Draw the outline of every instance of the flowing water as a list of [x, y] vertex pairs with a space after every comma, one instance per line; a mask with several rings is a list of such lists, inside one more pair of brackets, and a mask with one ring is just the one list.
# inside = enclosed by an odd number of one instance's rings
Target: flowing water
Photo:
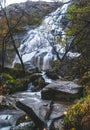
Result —
[[[65, 47], [62, 48], [61, 44], [55, 41], [56, 37], [60, 37], [64, 38], [64, 35], [61, 35], [65, 33], [65, 31], [62, 26], [62, 21], [66, 19], [64, 19], [65, 13], [69, 5], [70, 4], [65, 4], [61, 7], [60, 7], [54, 12], [45, 17], [45, 18], [42, 22], [42, 24], [38, 27], [34, 29], [29, 29], [31, 30], [27, 32], [27, 37], [25, 38], [24, 39], [25, 42], [19, 46], [19, 51], [22, 57], [24, 63], [26, 64], [28, 62], [34, 66], [37, 67], [42, 70], [46, 70], [51, 68], [51, 61], [57, 59], [57, 57], [54, 50], [52, 46], [53, 43], [55, 43], [54, 46], [55, 50], [58, 52], [60, 57], [62, 57], [64, 55], [65, 51]], [[18, 62], [16, 63], [20, 62], [17, 56], [16, 55], [14, 62], [14, 63]]]
[[[57, 58], [57, 57], [54, 51], [52, 45], [50, 44], [55, 42], [55, 37], [58, 36], [63, 36], [62, 34], [66, 33], [64, 32], [66, 31], [62, 28], [62, 24], [61, 23], [63, 18], [64, 18], [64, 14], [66, 11], [69, 5], [70, 4], [66, 4], [59, 8], [54, 12], [45, 17], [45, 18], [42, 22], [42, 24], [38, 27], [34, 29], [29, 29], [31, 30], [27, 32], [27, 37], [25, 38], [24, 39], [25, 42], [19, 46], [19, 51], [22, 56], [23, 62], [25, 63], [29, 62], [34, 66], [40, 68], [38, 69], [46, 70], [51, 68], [51, 64], [50, 66], [52, 60], [56, 60]], [[23, 92], [23, 96], [19, 94], [18, 99], [23, 100], [29, 97], [30, 95], [31, 94], [33, 94], [33, 93], [30, 92], [31, 88], [33, 87], [32, 84], [28, 84], [31, 86], [27, 86], [29, 87], [29, 90], [24, 94]], [[61, 48], [63, 47], [57, 42], [54, 46], [56, 50], [57, 51], [59, 52], [59, 56], [62, 57], [65, 52], [65, 48]], [[48, 78], [43, 71], [42, 76], [48, 84], [49, 83], [53, 82], [52, 80]], [[10, 128], [10, 126], [8, 124], [7, 127], [3, 126], [4, 127], [0, 127], [1, 130], [9, 130]], [[0, 116], [0, 120], [6, 120], [6, 115], [4, 114], [3, 113], [1, 118]], [[15, 63], [20, 61], [16, 55], [14, 62]], [[36, 98], [33, 98], [32, 101], [32, 103], [34, 99], [35, 100], [37, 101], [37, 95], [35, 93], [34, 95], [36, 96]], [[72, 55], [72, 54], [70, 51], [68, 54], [74, 56], [74, 54]], [[9, 119], [11, 115], [8, 115], [8, 117]], [[40, 97], [40, 93], [39, 93], [39, 97]], [[63, 15], [61, 15], [62, 13]], [[29, 94], [29, 96], [27, 95]]]

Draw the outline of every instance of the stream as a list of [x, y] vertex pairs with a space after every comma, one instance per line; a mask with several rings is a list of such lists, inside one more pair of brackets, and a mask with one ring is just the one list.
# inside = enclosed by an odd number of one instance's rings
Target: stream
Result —
[[[71, 3], [65, 4], [61, 7], [56, 10], [56, 11], [49, 14], [45, 17], [40, 26], [34, 29], [30, 29], [27, 33], [27, 36], [23, 39], [24, 43], [20, 45], [19, 50], [20, 53], [22, 57], [22, 59], [25, 65], [30, 64], [31, 66], [38, 67], [41, 71], [42, 69], [42, 76], [45, 80], [46, 83], [51, 83], [54, 81], [50, 79], [45, 75], [45, 71], [48, 69], [51, 69], [51, 62], [57, 60], [57, 57], [54, 50], [52, 46], [53, 45], [56, 50], [61, 58], [64, 55], [66, 47], [65, 45], [63, 46], [61, 42], [61, 44], [55, 39], [62, 38], [63, 41], [65, 37], [65, 27], [63, 28], [62, 24], [63, 22], [67, 22], [65, 19], [65, 13], [70, 4]], [[6, 109], [8, 110], [0, 111], [0, 130], [10, 130], [11, 126], [15, 126], [15, 122], [20, 116], [21, 115], [25, 113], [19, 110], [20, 109], [14, 110], [10, 110]], [[15, 99], [17, 99], [21, 101], [27, 101], [27, 103], [33, 103], [33, 102], [38, 103], [36, 102], [41, 102], [41, 99], [40, 92], [31, 92], [31, 88], [34, 87], [31, 83], [30, 83], [26, 92], [14, 94], [13, 97], [15, 97]], [[68, 52], [67, 56], [68, 56], [71, 58], [77, 57], [79, 55], [76, 51], [76, 53]], [[20, 62], [18, 58], [18, 56], [16, 56], [13, 63], [18, 63]], [[29, 98], [30, 98], [30, 102], [29, 102]], [[61, 107], [63, 108], [62, 105]], [[66, 111], [66, 108], [65, 109]]]

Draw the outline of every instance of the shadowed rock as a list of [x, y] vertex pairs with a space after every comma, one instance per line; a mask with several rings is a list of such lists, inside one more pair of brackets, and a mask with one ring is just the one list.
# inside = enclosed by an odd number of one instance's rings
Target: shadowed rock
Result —
[[48, 85], [41, 91], [41, 95], [42, 99], [58, 100], [63, 101], [61, 100], [66, 101], [70, 101], [80, 97], [82, 94], [82, 90], [81, 92], [82, 88], [82, 87], [75, 83], [70, 81], [62, 81], [60, 82], [55, 82]]

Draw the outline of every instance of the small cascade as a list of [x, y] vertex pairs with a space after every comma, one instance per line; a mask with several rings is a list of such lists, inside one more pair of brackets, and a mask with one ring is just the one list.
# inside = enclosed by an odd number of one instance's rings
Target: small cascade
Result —
[[45, 81], [45, 83], [52, 83], [54, 81], [52, 79], [48, 78], [45, 71], [41, 71], [43, 72], [41, 74]]
[[28, 92], [32, 92], [32, 90], [34, 87], [35, 86], [31, 83], [28, 84], [28, 89], [27, 90]]
[[[60, 36], [64, 38], [64, 35], [61, 35], [65, 33], [63, 28], [62, 27], [62, 19], [64, 18], [65, 14], [66, 11], [69, 5], [69, 3], [67, 4], [65, 4], [61, 7], [60, 7], [54, 12], [45, 17], [45, 18], [42, 22], [42, 24], [38, 27], [27, 32], [27, 37], [25, 38], [24, 39], [25, 42], [19, 46], [19, 51], [22, 57], [23, 62], [26, 64], [27, 62], [31, 64], [36, 67], [37, 67], [41, 70], [46, 70], [51, 68], [51, 61], [58, 59], [54, 51], [52, 46], [50, 45], [53, 43], [55, 43], [55, 45], [53, 45], [61, 58], [64, 54], [65, 52], [65, 48], [64, 46], [62, 50], [62, 45], [60, 43], [56, 42], [55, 37], [60, 37]], [[17, 56], [16, 55], [14, 62], [12, 63], [16, 63], [20, 62]]]
[[43, 61], [43, 67], [42, 68], [44, 71], [51, 68], [51, 63], [50, 65], [52, 59], [53, 60], [52, 56], [53, 57], [51, 53], [47, 53], [47, 54], [48, 55], [44, 56]]

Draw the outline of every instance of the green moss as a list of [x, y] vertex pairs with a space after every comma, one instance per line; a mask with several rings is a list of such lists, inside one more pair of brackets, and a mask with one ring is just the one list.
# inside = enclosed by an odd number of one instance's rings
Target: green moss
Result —
[[45, 82], [43, 78], [41, 76], [38, 80], [38, 87], [39, 85], [42, 89], [45, 85]]
[[84, 89], [83, 94], [86, 95], [90, 94], [90, 70], [89, 70], [85, 73], [84, 74], [80, 80], [80, 82], [82, 85]]
[[18, 78], [16, 78], [11, 75], [7, 73], [4, 73], [0, 75], [0, 78], [2, 86], [6, 86], [6, 92], [7, 90], [9, 94], [19, 91], [22, 91], [27, 89], [27, 85], [28, 83], [26, 79]]
[[2, 74], [4, 75], [2, 75], [4, 79], [13, 80], [13, 78], [10, 74], [4, 73]]
[[84, 122], [84, 118], [87, 117], [87, 119], [89, 115], [90, 117], [90, 95], [86, 96], [88, 97], [82, 99], [75, 104], [76, 105], [71, 106], [66, 114], [65, 118], [64, 119], [64, 125], [70, 128], [71, 130], [71, 128], [75, 128], [75, 130], [77, 130], [82, 127], [82, 126]]
[[16, 69], [22, 70], [22, 65], [19, 63], [15, 63], [14, 66], [15, 70]]

